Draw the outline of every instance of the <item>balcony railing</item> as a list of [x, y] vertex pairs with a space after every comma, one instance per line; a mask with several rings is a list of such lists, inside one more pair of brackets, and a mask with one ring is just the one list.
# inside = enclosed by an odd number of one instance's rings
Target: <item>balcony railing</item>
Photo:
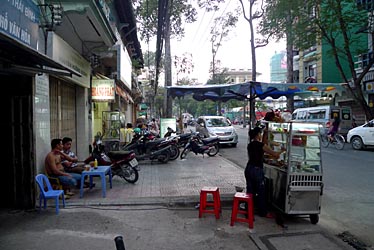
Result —
[[359, 8], [364, 9], [368, 11], [373, 11], [374, 9], [374, 0], [356, 0], [356, 3]]
[[372, 52], [367, 53], [361, 54], [357, 56], [358, 58], [357, 62], [355, 63], [357, 67], [355, 68], [358, 69], [362, 69], [366, 67], [369, 63], [369, 61], [374, 59], [374, 53]]

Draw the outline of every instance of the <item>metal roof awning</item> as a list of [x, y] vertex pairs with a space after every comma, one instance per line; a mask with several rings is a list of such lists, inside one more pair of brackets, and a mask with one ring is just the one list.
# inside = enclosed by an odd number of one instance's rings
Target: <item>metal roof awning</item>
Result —
[[39, 52], [15, 40], [8, 38], [7, 36], [0, 33], [0, 73], [18, 73], [31, 74], [45, 73], [59, 75], [69, 76], [76, 75], [80, 77], [81, 74], [73, 70], [66, 67], [60, 63], [56, 62], [46, 55]]

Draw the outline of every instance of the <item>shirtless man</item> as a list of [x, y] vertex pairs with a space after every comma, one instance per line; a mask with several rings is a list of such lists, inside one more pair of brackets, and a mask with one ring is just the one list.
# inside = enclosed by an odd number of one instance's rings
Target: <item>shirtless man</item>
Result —
[[76, 187], [78, 187], [78, 183], [80, 183], [81, 177], [81, 175], [77, 173], [66, 173], [62, 164], [61, 163], [61, 157], [65, 158], [65, 159], [69, 158], [69, 156], [62, 152], [63, 145], [61, 139], [53, 139], [51, 142], [51, 146], [52, 150], [47, 155], [45, 159], [45, 170], [48, 175], [52, 177], [57, 177], [60, 181], [62, 184], [71, 186]]

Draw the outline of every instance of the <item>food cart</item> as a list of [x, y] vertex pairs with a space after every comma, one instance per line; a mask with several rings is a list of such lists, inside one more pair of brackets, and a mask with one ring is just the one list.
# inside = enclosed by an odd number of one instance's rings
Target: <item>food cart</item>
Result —
[[101, 138], [104, 146], [105, 146], [105, 152], [111, 151], [115, 151], [119, 150], [121, 135], [120, 137], [121, 130], [120, 132], [121, 127], [125, 127], [125, 116], [122, 112], [116, 111], [103, 111], [102, 114], [102, 125], [103, 123], [102, 129], [103, 133]]
[[267, 198], [271, 205], [282, 213], [289, 215], [308, 215], [312, 224], [318, 223], [321, 206], [321, 197], [323, 189], [323, 176], [320, 145], [320, 125], [317, 123], [302, 123], [290, 122], [282, 123], [268, 122], [265, 131], [268, 139], [266, 143], [275, 150], [278, 151], [282, 147], [286, 149], [277, 160], [265, 154], [264, 170], [267, 188]]

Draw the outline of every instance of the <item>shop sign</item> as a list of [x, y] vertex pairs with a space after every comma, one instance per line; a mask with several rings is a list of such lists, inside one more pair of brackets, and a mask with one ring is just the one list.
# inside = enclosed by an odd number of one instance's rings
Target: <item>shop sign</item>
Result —
[[39, 21], [40, 11], [38, 7], [32, 0], [14, 1], [8, 1], [2, 0], [0, 3], [0, 33], [2, 33], [32, 48], [37, 51], [38, 43], [38, 37]]
[[93, 79], [92, 82], [92, 100], [95, 101], [107, 101], [111, 102], [115, 100], [115, 84], [114, 79]]
[[48, 50], [48, 54], [52, 59], [70, 69], [76, 72], [79, 76], [73, 74], [72, 77], [65, 77], [66, 79], [71, 80], [81, 86], [86, 88], [90, 88], [90, 82], [91, 68], [90, 63], [75, 50], [67, 43], [60, 37], [56, 33], [50, 32], [48, 36], [48, 46], [53, 49]]
[[117, 76], [131, 91], [131, 88], [132, 64], [131, 59], [129, 55], [124, 46], [120, 44], [120, 45], [117, 46]]
[[177, 123], [175, 118], [161, 118], [160, 121], [160, 133], [161, 135], [165, 135], [167, 131], [168, 126], [169, 127], [175, 131], [176, 131]]
[[374, 92], [374, 82], [366, 82], [365, 84], [365, 88], [366, 92], [372, 92], [370, 93]]

